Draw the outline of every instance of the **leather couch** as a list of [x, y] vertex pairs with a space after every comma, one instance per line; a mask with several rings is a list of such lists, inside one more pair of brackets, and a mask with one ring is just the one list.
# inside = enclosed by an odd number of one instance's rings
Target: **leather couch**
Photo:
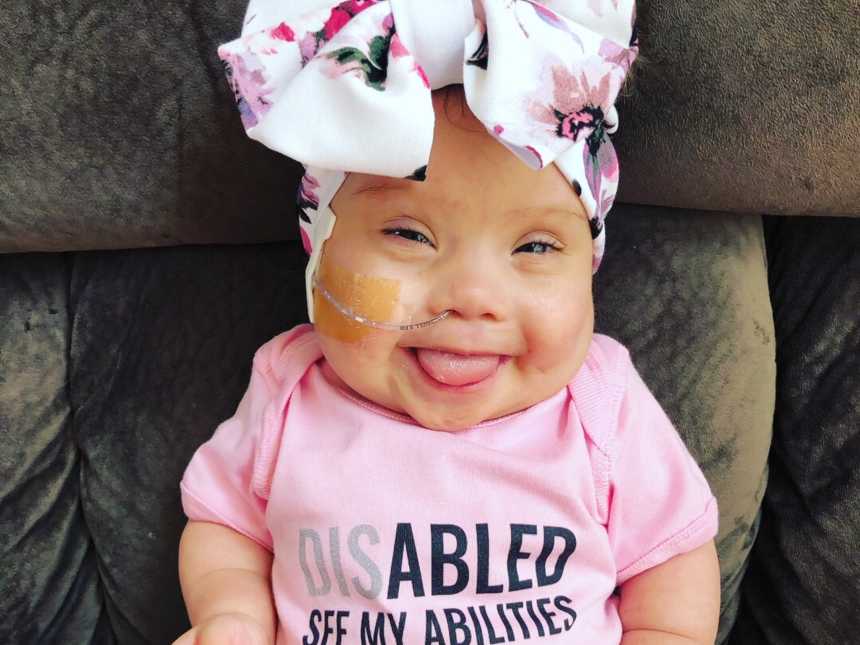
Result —
[[[177, 544], [184, 522], [177, 485], [189, 457], [233, 411], [247, 383], [253, 351], [268, 338], [304, 319], [303, 254], [294, 221], [298, 165], [246, 139], [214, 50], [238, 32], [245, 1], [114, 3], [74, 0], [54, 4], [9, 0], [0, 11], [0, 480], [0, 644], [166, 644], [188, 628], [177, 577]], [[655, 1], [639, 3], [642, 56], [633, 83], [620, 101], [621, 128], [615, 140], [622, 164], [619, 202], [607, 221], [608, 249], [595, 283], [597, 329], [621, 340], [701, 464], [719, 500], [723, 604], [719, 642], [737, 645], [845, 644], [858, 642], [860, 593], [860, 253], [860, 20], [855, 0]]]

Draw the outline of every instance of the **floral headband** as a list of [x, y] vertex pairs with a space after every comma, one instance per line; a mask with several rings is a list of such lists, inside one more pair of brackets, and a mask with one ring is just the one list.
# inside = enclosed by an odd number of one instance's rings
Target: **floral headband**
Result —
[[312, 282], [324, 241], [330, 236], [336, 217], [328, 206], [349, 171], [424, 180], [435, 126], [430, 90], [462, 82], [468, 106], [494, 137], [534, 170], [554, 162], [575, 190], [587, 212], [594, 244], [593, 271], [599, 266], [605, 243], [604, 218], [613, 205], [618, 183], [618, 159], [607, 135], [616, 131], [619, 121], [614, 102], [638, 50], [635, 26], [635, 0], [413, 0], [348, 0], [337, 4], [327, 0], [250, 0], [241, 37], [218, 48], [248, 136], [302, 163], [306, 170], [297, 195], [302, 241], [310, 257], [306, 274], [309, 315], [313, 321]]

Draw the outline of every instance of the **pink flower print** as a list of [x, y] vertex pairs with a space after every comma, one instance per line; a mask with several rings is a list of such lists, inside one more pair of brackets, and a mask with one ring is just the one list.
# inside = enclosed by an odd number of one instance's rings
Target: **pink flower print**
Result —
[[[611, 40], [607, 39], [603, 39], [598, 50], [598, 54], [608, 62], [614, 63], [627, 72], [631, 66], [637, 55], [638, 51], [634, 43], [630, 48], [623, 47]], [[633, 38], [635, 43], [636, 34], [634, 33]]]
[[617, 157], [614, 147], [608, 137], [595, 141], [589, 140], [589, 145], [584, 146], [583, 155], [583, 161], [585, 174], [589, 188], [596, 204], [594, 216], [602, 220], [611, 208], [614, 202], [619, 176], [619, 169]]
[[593, 129], [597, 120], [602, 119], [602, 111], [598, 108], [596, 109], [588, 107], [578, 112], [566, 114], [556, 110], [556, 116], [559, 120], [557, 131], [558, 136], [576, 141], [579, 132], [586, 128]]
[[332, 9], [322, 28], [315, 32], [308, 32], [299, 42], [299, 47], [301, 54], [303, 67], [312, 58], [317, 55], [318, 51], [340, 31], [355, 15], [376, 4], [379, 0], [348, 0], [339, 4]]
[[303, 212], [307, 207], [316, 211], [319, 207], [319, 199], [315, 191], [319, 188], [319, 181], [309, 174], [305, 172], [298, 188], [297, 195], [297, 205], [300, 211], [300, 217], [309, 223], [311, 219]]
[[425, 72], [421, 66], [416, 63], [415, 68], [416, 73], [420, 76], [425, 87], [429, 90], [431, 86], [428, 78]]
[[317, 37], [317, 33], [309, 32], [299, 41], [299, 48], [302, 58], [302, 65], [304, 65], [315, 56], [320, 44]]
[[544, 22], [553, 28], [567, 33], [579, 46], [583, 51], [585, 50], [582, 41], [576, 33], [570, 28], [565, 20], [561, 18], [551, 10], [539, 3], [531, 0], [525, 0], [528, 5], [532, 6], [537, 16]]
[[[607, 0], [588, 0], [588, 5], [592, 12], [596, 15], [600, 17], [604, 16], [604, 10]], [[611, 0], [613, 7], [616, 12], [618, 11], [618, 0]]]
[[390, 54], [392, 58], [398, 58], [409, 55], [410, 53], [407, 48], [403, 45], [401, 40], [397, 34], [395, 33], [392, 37], [390, 45]]
[[542, 157], [539, 151], [535, 147], [528, 145], [524, 147], [536, 157], [537, 168], [544, 168], [544, 163]]
[[389, 32], [394, 32], [395, 30], [394, 18], [393, 13], [389, 13], [383, 20], [382, 27], [384, 31]]
[[295, 39], [295, 35], [292, 29], [285, 23], [281, 22], [277, 27], [271, 30], [270, 34], [272, 38], [289, 42], [293, 42]]
[[[393, 41], [398, 40], [397, 46], [401, 53], [408, 52], [405, 48], [395, 32], [393, 17], [389, 14], [382, 21], [381, 28], [382, 34], [375, 35], [363, 46], [343, 46], [329, 53], [324, 56], [332, 62], [324, 72], [330, 79], [345, 74], [354, 74], [363, 79], [368, 86], [379, 91], [384, 91], [387, 78], [389, 55]], [[425, 86], [430, 87], [422, 70], [420, 73]]]
[[244, 56], [233, 54], [226, 54], [223, 59], [225, 75], [234, 95], [243, 125], [246, 130], [254, 127], [271, 106], [268, 99], [271, 89], [265, 87], [266, 79], [261, 68], [252, 69]]
[[533, 100], [529, 109], [531, 116], [537, 121], [552, 127], [557, 136], [575, 141], [597, 130], [602, 130], [604, 116], [613, 103], [624, 77], [624, 71], [614, 64], [595, 56], [580, 62], [575, 71], [569, 70], [565, 64], [555, 63], [550, 67], [551, 91], [543, 90], [542, 95], [553, 94], [549, 104]]
[[305, 252], [310, 256], [312, 252], [312, 244], [309, 235], [304, 228], [300, 226], [300, 233], [302, 245]]
[[[395, 29], [393, 14], [388, 14], [383, 22], [383, 30], [388, 33], [392, 34], [389, 46], [389, 54], [392, 59], [395, 59], [411, 55], [411, 52], [405, 47]], [[418, 74], [426, 88], [430, 90], [430, 83], [426, 74], [421, 66], [414, 62], [412, 68], [415, 73]]]
[[323, 28], [325, 42], [331, 40], [338, 31], [353, 17], [376, 3], [377, 0], [348, 0], [341, 3], [332, 9], [331, 13]]
[[324, 36], [326, 41], [331, 40], [338, 31], [352, 18], [351, 14], [344, 10], [339, 8], [334, 8], [324, 26]]
[[348, 0], [339, 4], [339, 8], [349, 12], [353, 17], [362, 11], [377, 3], [378, 0]]
[[312, 251], [312, 245], [310, 236], [306, 229], [312, 228], [313, 224], [311, 219], [307, 211], [312, 210], [316, 211], [319, 207], [319, 198], [317, 194], [317, 190], [320, 186], [320, 182], [306, 171], [303, 176], [297, 190], [297, 208], [300, 221], [299, 220], [301, 240], [304, 250], [310, 255]]

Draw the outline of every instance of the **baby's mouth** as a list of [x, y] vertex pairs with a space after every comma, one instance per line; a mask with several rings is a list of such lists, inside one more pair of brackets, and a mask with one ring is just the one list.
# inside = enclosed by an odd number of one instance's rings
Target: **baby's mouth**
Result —
[[442, 384], [456, 387], [472, 385], [485, 380], [494, 374], [505, 357], [497, 354], [464, 354], [434, 349], [414, 347], [413, 350], [420, 366], [430, 378]]

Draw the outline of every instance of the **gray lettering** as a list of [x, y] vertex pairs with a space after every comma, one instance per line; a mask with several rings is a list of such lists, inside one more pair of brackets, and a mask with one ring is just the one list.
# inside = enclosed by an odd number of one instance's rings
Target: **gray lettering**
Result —
[[343, 572], [340, 559], [339, 531], [339, 527], [329, 527], [330, 545], [330, 554], [332, 566], [336, 577], [341, 594], [348, 597], [350, 595]]
[[377, 530], [369, 524], [363, 524], [354, 527], [350, 532], [348, 538], [349, 550], [355, 562], [365, 570], [370, 578], [370, 588], [364, 587], [357, 576], [351, 579], [358, 593], [368, 599], [374, 599], [379, 596], [382, 585], [381, 573], [378, 567], [360, 547], [358, 539], [362, 535], [367, 535], [372, 546], [380, 542]]
[[[322, 543], [318, 533], [312, 529], [301, 528], [299, 532], [299, 558], [302, 571], [304, 575], [309, 594], [312, 596], [321, 596], [329, 593], [331, 588], [331, 583], [323, 559]], [[317, 588], [308, 564], [306, 557], [306, 542], [311, 541], [313, 547], [315, 563], [318, 571], [321, 577], [321, 588]]]

